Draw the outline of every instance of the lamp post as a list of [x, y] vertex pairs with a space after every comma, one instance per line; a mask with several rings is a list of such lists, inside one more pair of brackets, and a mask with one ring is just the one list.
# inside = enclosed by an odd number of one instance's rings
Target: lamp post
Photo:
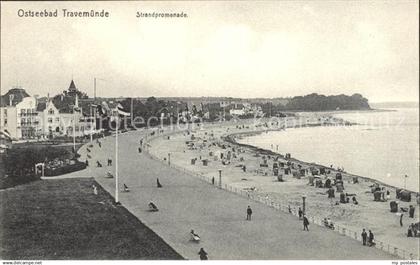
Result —
[[168, 165], [170, 165], [170, 155], [172, 154], [168, 153]]
[[119, 128], [118, 119], [118, 111], [116, 111], [116, 133], [115, 152], [115, 175], [116, 179], [115, 188], [115, 203], [118, 204], [119, 204], [119, 194], [118, 175], [118, 126]]
[[408, 177], [407, 173], [404, 177], [404, 189], [406, 189], [406, 180]]
[[91, 130], [90, 137], [90, 141], [92, 144], [93, 138], [93, 127], [92, 112], [92, 104], [90, 107], [90, 122], [91, 120], [90, 125]]
[[219, 186], [221, 189], [222, 185], [222, 170], [220, 169], [218, 170], [219, 174]]
[[73, 152], [75, 153], [76, 151], [75, 147], [76, 143], [75, 130], [75, 110], [73, 110], [73, 120], [72, 118], [73, 122]]
[[302, 204], [303, 202], [302, 208], [303, 214], [306, 214], [306, 195], [303, 195], [302, 198]]

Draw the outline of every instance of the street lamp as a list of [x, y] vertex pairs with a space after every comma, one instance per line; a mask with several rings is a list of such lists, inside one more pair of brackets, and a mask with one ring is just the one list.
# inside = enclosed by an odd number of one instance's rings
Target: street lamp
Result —
[[305, 215], [306, 213], [306, 198], [307, 196], [306, 195], [302, 195], [302, 203], [303, 201], [302, 210]]
[[172, 154], [168, 153], [168, 165], [170, 165], [170, 155]]
[[404, 189], [406, 189], [406, 181], [408, 177], [407, 173], [404, 177]]
[[119, 125], [118, 120], [119, 122], [118, 115], [118, 111], [116, 111], [116, 133], [115, 152], [115, 174], [116, 178], [115, 189], [115, 203], [118, 204], [119, 204], [119, 196], [118, 173], [118, 129]]
[[219, 186], [221, 189], [222, 185], [222, 170], [220, 169], [218, 170], [219, 174]]

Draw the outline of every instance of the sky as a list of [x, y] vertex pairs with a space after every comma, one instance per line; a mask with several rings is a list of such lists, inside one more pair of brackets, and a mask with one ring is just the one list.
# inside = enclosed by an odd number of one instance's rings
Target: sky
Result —
[[[68, 88], [72, 77], [79, 89], [93, 96], [93, 78], [97, 78], [97, 96], [106, 97], [224, 96], [248, 98], [259, 97], [287, 97], [316, 93], [328, 95], [360, 93], [372, 102], [399, 101], [419, 101], [419, 10], [418, 1], [378, 1], [206, 1], [194, 2], [182, 1], [164, 2], [1, 2], [1, 94], [5, 94], [12, 86], [20, 85], [32, 95], [54, 95]], [[110, 14], [110, 18], [80, 18], [62, 17], [62, 8], [74, 11], [107, 10]], [[59, 18], [46, 18], [18, 17], [18, 9], [37, 11], [58, 9]], [[185, 12], [188, 18], [135, 18], [137, 12]]]

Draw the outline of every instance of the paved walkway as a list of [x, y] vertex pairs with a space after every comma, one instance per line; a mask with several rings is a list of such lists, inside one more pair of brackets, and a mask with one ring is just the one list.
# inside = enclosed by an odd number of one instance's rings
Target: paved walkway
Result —
[[[120, 201], [125, 207], [161, 237], [179, 253], [187, 259], [198, 259], [198, 252], [201, 246], [208, 252], [210, 259], [353, 259], [394, 259], [396, 258], [375, 248], [365, 247], [359, 242], [314, 224], [309, 225], [310, 232], [302, 231], [302, 222], [295, 217], [215, 187], [192, 176], [186, 175], [165, 165], [160, 161], [153, 160], [143, 153], [138, 154], [139, 140], [144, 132], [130, 132], [119, 137], [119, 154], [120, 164], [119, 168], [120, 184], [124, 183], [130, 187], [130, 192], [120, 194]], [[114, 160], [115, 136], [102, 139], [102, 149], [96, 143], [92, 149], [89, 169], [68, 175], [92, 176], [109, 192], [114, 195], [115, 179], [105, 177], [107, 171], [114, 173], [115, 167], [106, 167], [108, 157]], [[203, 238], [200, 243], [189, 242], [189, 232], [192, 228]], [[159, 208], [160, 212], [149, 212], [147, 204], [151, 199]], [[252, 221], [246, 221], [246, 208], [249, 204], [254, 212]], [[164, 188], [156, 188], [156, 177], [158, 177]], [[86, 147], [81, 147], [82, 160], [86, 157]], [[97, 159], [105, 166], [101, 168], [95, 167]]]

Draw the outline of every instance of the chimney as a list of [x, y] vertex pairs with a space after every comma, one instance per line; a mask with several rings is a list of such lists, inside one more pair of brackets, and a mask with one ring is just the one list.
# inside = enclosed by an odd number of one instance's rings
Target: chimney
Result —
[[35, 94], [37, 95], [34, 95], [35, 101], [35, 110], [37, 108], [39, 95]]
[[13, 100], [14, 96], [15, 95], [11, 94], [9, 96], [9, 105], [12, 106], [13, 104]]

